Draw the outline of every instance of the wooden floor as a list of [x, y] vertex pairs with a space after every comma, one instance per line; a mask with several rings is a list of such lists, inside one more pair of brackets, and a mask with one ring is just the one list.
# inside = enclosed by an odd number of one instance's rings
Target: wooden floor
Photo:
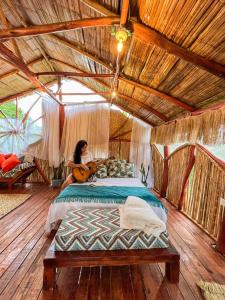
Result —
[[[181, 268], [180, 281], [178, 285], [169, 283], [164, 277], [164, 265], [160, 264], [125, 267], [81, 268], [71, 268], [59, 270], [57, 277], [58, 290], [51, 292], [42, 292], [43, 256], [51, 241], [45, 235], [43, 227], [47, 216], [48, 208], [57, 191], [41, 185], [27, 185], [26, 188], [14, 188], [13, 192], [31, 193], [32, 197], [19, 207], [0, 220], [0, 298], [5, 300], [14, 299], [82, 299], [113, 299], [118, 300], [123, 299], [136, 300], [149, 299], [189, 299], [202, 299], [196, 284], [199, 280], [214, 281], [225, 284], [225, 258], [210, 248], [211, 239], [189, 220], [168, 204], [169, 214], [168, 227], [171, 241], [181, 254]], [[1, 193], [6, 193], [7, 189], [1, 189]]]

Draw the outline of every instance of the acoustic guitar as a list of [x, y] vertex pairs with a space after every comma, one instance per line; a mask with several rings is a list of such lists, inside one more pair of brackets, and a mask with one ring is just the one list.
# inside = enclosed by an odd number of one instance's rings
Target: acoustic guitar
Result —
[[76, 181], [76, 182], [81, 183], [87, 182], [89, 177], [97, 172], [97, 168], [99, 164], [103, 164], [109, 160], [114, 158], [109, 158], [109, 159], [98, 161], [91, 161], [86, 164], [86, 165], [88, 168], [89, 169], [85, 170], [79, 167], [77, 167], [72, 170], [72, 174]]

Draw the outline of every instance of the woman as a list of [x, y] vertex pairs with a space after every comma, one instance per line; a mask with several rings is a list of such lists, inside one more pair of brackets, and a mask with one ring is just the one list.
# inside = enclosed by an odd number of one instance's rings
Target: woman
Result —
[[[88, 152], [87, 148], [88, 146], [87, 141], [83, 140], [80, 140], [76, 145], [74, 153], [69, 160], [67, 164], [67, 166], [73, 169], [74, 168], [81, 168], [85, 170], [88, 170], [88, 167], [85, 165], [90, 161], [92, 161], [92, 156], [90, 152]], [[75, 180], [72, 174], [70, 174], [64, 182], [61, 188], [63, 189], [73, 182], [75, 182]]]

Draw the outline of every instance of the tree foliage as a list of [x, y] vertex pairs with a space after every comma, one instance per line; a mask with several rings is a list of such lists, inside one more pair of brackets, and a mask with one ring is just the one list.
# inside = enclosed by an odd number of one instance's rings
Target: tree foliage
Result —
[[[16, 118], [16, 105], [15, 101], [10, 101], [12, 102], [7, 102], [1, 105], [0, 106], [0, 110], [2, 110], [8, 118], [14, 118], [12, 119]], [[22, 119], [24, 115], [23, 111], [19, 108], [18, 109], [18, 118], [21, 119]], [[0, 115], [0, 119], [4, 119], [4, 117], [1, 113]]]

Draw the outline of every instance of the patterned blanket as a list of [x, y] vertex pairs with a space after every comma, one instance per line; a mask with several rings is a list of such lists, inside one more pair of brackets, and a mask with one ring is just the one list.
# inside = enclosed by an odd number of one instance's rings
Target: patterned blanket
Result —
[[55, 236], [55, 251], [96, 250], [110, 250], [133, 249], [168, 248], [168, 235], [166, 231], [164, 232], [158, 237], [146, 234], [142, 231], [133, 229], [131, 230], [123, 229], [119, 227], [120, 219], [119, 210], [106, 208], [104, 209], [83, 208], [72, 211], [68, 211], [61, 224]]
[[12, 178], [18, 175], [21, 171], [29, 168], [34, 166], [36, 165], [32, 162], [25, 162], [23, 163], [22, 163], [16, 166], [16, 167], [9, 171], [5, 173], [0, 169], [0, 179], [1, 177], [4, 178]]
[[136, 187], [114, 186], [103, 186], [85, 185], [81, 186], [77, 185], [69, 185], [66, 189], [62, 191], [59, 195], [54, 201], [54, 203], [67, 202], [79, 202], [84, 203], [82, 202], [88, 203], [92, 202], [93, 203], [108, 203], [123, 204], [126, 200], [128, 196], [136, 196], [141, 198], [147, 202], [152, 206], [159, 207], [165, 209], [161, 202], [157, 198], [154, 194], [149, 191], [146, 187]]

